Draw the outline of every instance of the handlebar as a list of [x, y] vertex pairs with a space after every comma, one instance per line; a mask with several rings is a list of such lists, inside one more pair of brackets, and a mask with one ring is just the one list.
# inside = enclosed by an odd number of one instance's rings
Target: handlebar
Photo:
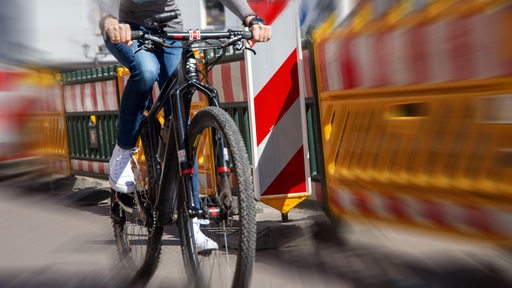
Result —
[[131, 39], [134, 40], [138, 40], [142, 39], [142, 38], [144, 34], [142, 31], [138, 30], [134, 31], [132, 29], [131, 34]]
[[163, 39], [170, 40], [185, 41], [196, 40], [223, 39], [230, 40], [235, 37], [248, 40], [252, 39], [252, 32], [248, 31], [237, 31], [231, 30], [219, 32], [220, 31], [205, 31], [193, 30], [186, 32], [164, 32], [163, 28], [167, 22], [177, 19], [181, 14], [181, 10], [174, 10], [155, 15], [149, 18], [145, 19], [145, 28], [151, 29], [152, 28], [156, 28], [161, 32], [139, 31], [132, 31], [131, 36], [132, 40], [148, 40], [163, 44]]
[[137, 30], [131, 32], [131, 36], [132, 40], [140, 40], [144, 39], [148, 40], [152, 40], [156, 42], [160, 42], [165, 39], [170, 40], [185, 41], [196, 40], [225, 39], [229, 39], [238, 36], [242, 39], [248, 40], [252, 39], [252, 32], [250, 31], [237, 30], [219, 31], [207, 31], [193, 30], [186, 32], [166, 32], [157, 34], [147, 33], [142, 31]]
[[[131, 39], [137, 41], [137, 40], [145, 42], [134, 52], [138, 52], [142, 49], [152, 51], [161, 47], [173, 47], [167, 40], [184, 42], [186, 46], [192, 47], [193, 46], [197, 47], [198, 42], [207, 42], [207, 40], [221, 40], [219, 44], [206, 43], [210, 45], [203, 46], [199, 46], [203, 49], [208, 48], [223, 48], [235, 45], [240, 50], [242, 46], [240, 40], [249, 40], [253, 38], [252, 32], [245, 30], [208, 31], [192, 30], [187, 31], [169, 32], [165, 31], [166, 23], [177, 18], [182, 14], [179, 10], [175, 10], [156, 15], [146, 19], [143, 30], [131, 30]], [[253, 50], [246, 47], [246, 49]]]

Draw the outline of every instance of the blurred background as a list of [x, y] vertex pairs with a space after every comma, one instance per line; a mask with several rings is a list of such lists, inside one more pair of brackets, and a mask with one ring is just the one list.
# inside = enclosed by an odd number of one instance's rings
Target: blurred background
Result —
[[[511, 267], [510, 246], [512, 237], [512, 40], [512, 0], [296, 0], [297, 25], [289, 24], [300, 36], [306, 109], [311, 177], [314, 191], [308, 200], [334, 223], [350, 228], [342, 233], [348, 242], [341, 242], [331, 225], [314, 227], [315, 250], [310, 242], [301, 252], [309, 256], [310, 263], [297, 254], [280, 254], [279, 264], [299, 266], [300, 272], [310, 264], [335, 276], [334, 283], [339, 284], [342, 278], [347, 287], [509, 287], [502, 275], [511, 275], [507, 269], [498, 273], [496, 262]], [[0, 186], [3, 192], [11, 191], [7, 184], [29, 175], [37, 175], [36, 179], [85, 177], [101, 180], [108, 178], [108, 161], [114, 145], [119, 101], [128, 73], [106, 50], [97, 25], [101, 8], [108, 0], [1, 0], [0, 5], [0, 23], [3, 31], [0, 43]], [[186, 29], [220, 29], [240, 26], [240, 21], [216, 0], [177, 0], [183, 12]], [[401, 250], [425, 251], [435, 245], [437, 261], [420, 260], [412, 264]], [[29, 194], [45, 195], [48, 190], [77, 192], [65, 179], [61, 187], [49, 185], [28, 189]], [[241, 99], [223, 105], [233, 115], [248, 115], [247, 101]], [[244, 57], [232, 51], [223, 66], [238, 72]], [[233, 94], [244, 95], [240, 73], [233, 73], [229, 86]], [[452, 265], [449, 258], [478, 252], [485, 249], [486, 265], [480, 265], [480, 256], [466, 258]], [[484, 283], [450, 282], [451, 279], [464, 279], [466, 275], [483, 275]], [[368, 283], [365, 279], [376, 270], [386, 281]], [[375, 252], [372, 248], [383, 243], [394, 252]], [[223, 69], [208, 74], [215, 79], [221, 79]], [[361, 276], [352, 276], [352, 266], [360, 267]], [[268, 3], [289, 3], [285, 0], [258, 1]], [[247, 119], [241, 117], [241, 127], [248, 127]], [[7, 200], [4, 209], [16, 211]], [[452, 239], [463, 239], [464, 245], [454, 244]], [[106, 213], [93, 210], [105, 220]], [[387, 230], [389, 226], [407, 230]], [[399, 270], [388, 271], [386, 264]], [[249, 144], [247, 131], [243, 139]], [[366, 269], [378, 265], [378, 270]], [[279, 45], [278, 38], [271, 45]]]

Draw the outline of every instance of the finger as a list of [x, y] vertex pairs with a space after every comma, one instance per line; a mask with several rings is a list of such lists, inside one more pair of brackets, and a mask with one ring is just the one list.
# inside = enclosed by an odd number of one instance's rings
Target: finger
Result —
[[266, 28], [266, 39], [267, 39], [266, 41], [270, 40], [272, 37], [272, 32], [270, 28], [270, 26], [267, 30]]
[[125, 40], [123, 42], [127, 43], [132, 42], [131, 39], [131, 29], [129, 25], [125, 24], [125, 29], [124, 34]]
[[119, 39], [119, 35], [117, 26], [113, 27], [109, 27], [107, 30], [108, 35], [111, 42], [114, 43], [118, 43]]
[[122, 24], [120, 25], [119, 26], [119, 36], [118, 38], [120, 43], [124, 43], [127, 42], [126, 30], [130, 28], [125, 27], [127, 26]]
[[257, 25], [253, 26], [253, 29], [251, 29], [252, 33], [252, 42], [259, 42], [261, 37], [261, 32], [259, 28], [255, 27]]
[[118, 38], [115, 32], [111, 32], [110, 34], [109, 32], [109, 38], [112, 43], [116, 43], [118, 42]]
[[263, 39], [261, 40], [266, 41], [267, 41], [271, 39], [271, 31], [270, 26], [265, 26], [263, 29]]
[[271, 28], [270, 26], [262, 25], [255, 25], [253, 31], [253, 38], [258, 42], [264, 42], [268, 41], [271, 37]]
[[129, 25], [125, 24], [121, 24], [120, 26], [119, 24], [119, 42], [122, 43], [128, 43], [131, 39], [131, 30]]
[[125, 41], [126, 39], [124, 31], [125, 30], [123, 26], [119, 26], [118, 38], [117, 36], [116, 40], [121, 43]]

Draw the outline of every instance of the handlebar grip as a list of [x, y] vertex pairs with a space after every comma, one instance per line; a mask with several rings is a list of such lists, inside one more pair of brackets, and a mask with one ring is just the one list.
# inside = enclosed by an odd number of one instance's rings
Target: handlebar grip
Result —
[[253, 38], [252, 32], [250, 31], [244, 31], [242, 36], [243, 38], [244, 39], [249, 40]]
[[157, 24], [162, 23], [168, 22], [172, 20], [177, 19], [180, 15], [181, 17], [181, 11], [179, 10], [175, 10], [173, 11], [167, 12], [160, 14], [155, 15], [151, 17], [152, 21]]
[[134, 40], [138, 40], [142, 38], [143, 36], [143, 32], [138, 30], [134, 30], [132, 31], [131, 32], [131, 39]]

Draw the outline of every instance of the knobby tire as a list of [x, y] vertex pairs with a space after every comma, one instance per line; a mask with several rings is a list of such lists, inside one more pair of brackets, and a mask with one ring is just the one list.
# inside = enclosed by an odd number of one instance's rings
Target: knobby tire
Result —
[[[252, 172], [243, 140], [236, 125], [230, 116], [223, 110], [217, 107], [206, 107], [198, 112], [192, 119], [189, 126], [188, 134], [189, 148], [200, 167], [197, 170], [199, 180], [202, 206], [211, 206], [220, 207], [220, 216], [209, 217], [208, 224], [200, 226], [203, 233], [218, 243], [219, 249], [205, 255], [196, 253], [192, 222], [188, 215], [185, 207], [178, 207], [178, 225], [184, 262], [193, 287], [249, 287], [255, 254], [256, 236], [255, 203], [253, 188]], [[224, 140], [230, 158], [230, 172], [229, 181], [223, 181], [217, 172], [216, 154], [226, 152], [204, 144], [212, 136], [220, 134]], [[219, 196], [223, 186], [231, 187], [232, 204], [226, 205], [220, 204], [229, 201]], [[214, 163], [214, 167], [208, 166], [207, 162]]]

